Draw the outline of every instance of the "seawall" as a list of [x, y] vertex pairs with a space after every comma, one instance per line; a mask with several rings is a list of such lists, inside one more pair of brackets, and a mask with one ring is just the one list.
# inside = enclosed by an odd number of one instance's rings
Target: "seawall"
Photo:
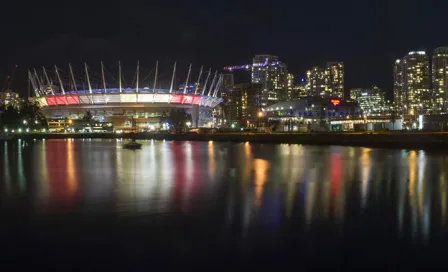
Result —
[[[359, 146], [389, 148], [432, 149], [448, 149], [448, 134], [426, 133], [399, 133], [377, 134], [360, 134], [338, 133], [288, 134], [235, 133], [196, 134], [192, 133], [191, 134], [139, 133], [134, 136], [138, 139], [149, 139], [175, 141], [207, 141], [230, 142], [276, 143], [300, 144], [319, 145], [334, 145]], [[103, 138], [107, 139], [114, 138], [129, 138], [130, 135], [122, 134], [114, 134], [30, 134], [14, 135], [16, 139], [20, 138], [29, 140], [34, 139], [92, 138]]]

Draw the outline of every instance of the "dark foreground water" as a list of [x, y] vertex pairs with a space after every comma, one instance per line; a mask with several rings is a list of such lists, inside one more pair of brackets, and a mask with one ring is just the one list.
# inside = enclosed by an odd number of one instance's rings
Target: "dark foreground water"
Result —
[[102, 269], [130, 271], [164, 270], [175, 267], [187, 270], [199, 266], [209, 269], [281, 269], [295, 270], [346, 269], [361, 271], [378, 268], [411, 270], [448, 267], [448, 222], [447, 218], [448, 196], [448, 155], [415, 150], [392, 150], [351, 147], [221, 143], [208, 142], [174, 142], [146, 141], [140, 151], [123, 150], [119, 140], [69, 140], [0, 142], [0, 268], [4, 271], [53, 268], [63, 271], [71, 270], [98, 271]]

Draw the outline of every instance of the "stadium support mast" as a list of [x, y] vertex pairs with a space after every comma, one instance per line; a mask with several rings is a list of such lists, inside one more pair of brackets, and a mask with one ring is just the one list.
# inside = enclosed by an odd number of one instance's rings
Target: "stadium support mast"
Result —
[[174, 80], [175, 76], [176, 68], [176, 63], [178, 62], [175, 62], [173, 68], [173, 72], [171, 82], [170, 88], [169, 92], [171, 93], [173, 89]]
[[201, 78], [203, 70], [203, 66], [201, 66], [197, 82], [196, 81], [196, 85], [195, 89], [194, 94], [197, 94], [197, 90], [198, 91]]
[[106, 89], [107, 91], [106, 85], [104, 71], [104, 66], [102, 60], [101, 62], [101, 68], [102, 78], [103, 86], [105, 94], [106, 94]]
[[136, 77], [136, 93], [140, 92], [139, 91], [139, 59], [137, 62]]
[[223, 78], [222, 79], [222, 74], [220, 74], [218, 81], [213, 94], [213, 97], [216, 97], [217, 95], [217, 93], [218, 91], [221, 86]]
[[118, 62], [119, 68], [119, 92], [122, 93], [122, 89], [121, 76], [121, 63], [120, 61]]
[[74, 89], [77, 94], [78, 92], [75, 79], [74, 76], [74, 75], [71, 64], [69, 62], [69, 68], [71, 76], [71, 77], [73, 84]]
[[208, 81], [211, 74], [211, 69], [209, 69], [208, 75], [205, 81], [202, 92], [201, 96], [202, 95], [206, 94], [205, 93]]
[[43, 86], [43, 84], [40, 79], [37, 73], [36, 69], [34, 69], [34, 77], [36, 78], [39, 89], [40, 90], [42, 90]]
[[215, 84], [217, 75], [217, 71], [216, 70], [211, 84], [209, 89], [208, 96], [212, 95], [211, 94], [211, 90], [212, 91]]
[[37, 88], [36, 82], [35, 82], [30, 70], [28, 70], [28, 77], [31, 84], [34, 90], [36, 97], [39, 97], [40, 96], [38, 86]]
[[191, 71], [192, 63], [191, 65], [190, 63], [189, 68], [186, 80], [184, 87], [184, 92], [182, 93], [186, 94], [189, 80]]
[[50, 81], [46, 72], [46, 70], [43, 66], [42, 69], [43, 67], [43, 71], [47, 84], [49, 87], [52, 94], [53, 95], [55, 95], [53, 87], [51, 82]]
[[155, 92], [156, 88], [158, 73], [158, 61], [156, 61], [155, 77], [154, 81], [153, 92], [153, 93], [157, 93]]
[[85, 66], [85, 70], [86, 76], [87, 81], [90, 94], [92, 94], [92, 90], [89, 76], [87, 64], [85, 63], [84, 62]]
[[65, 91], [63, 86], [62, 81], [59, 74], [57, 66], [55, 64], [55, 70], [58, 80], [59, 81], [62, 93], [65, 95]]

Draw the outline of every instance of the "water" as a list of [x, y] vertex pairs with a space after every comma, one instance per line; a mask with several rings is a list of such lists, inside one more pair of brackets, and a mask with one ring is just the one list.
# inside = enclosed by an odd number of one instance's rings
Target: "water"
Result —
[[445, 260], [448, 238], [447, 208], [448, 204], [448, 156], [442, 153], [430, 153], [419, 150], [374, 149], [358, 147], [282, 145], [239, 143], [145, 141], [141, 151], [122, 150], [120, 140], [68, 140], [38, 140], [30, 142], [0, 142], [0, 268], [8, 264], [18, 269], [36, 265], [50, 268], [82, 270], [121, 268], [130, 271], [191, 265], [209, 268], [290, 268], [313, 270], [324, 268], [363, 269], [374, 267], [391, 269], [424, 267], [446, 267]]

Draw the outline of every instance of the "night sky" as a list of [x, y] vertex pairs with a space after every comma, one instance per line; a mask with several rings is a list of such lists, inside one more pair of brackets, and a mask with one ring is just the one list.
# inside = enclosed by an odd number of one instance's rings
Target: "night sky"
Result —
[[2, 31], [0, 73], [2, 83], [14, 64], [20, 64], [12, 87], [25, 95], [27, 87], [27, 68], [57, 65], [64, 71], [68, 70], [69, 61], [81, 78], [83, 61], [87, 61], [94, 71], [100, 71], [99, 61], [103, 60], [109, 72], [115, 74], [118, 60], [122, 60], [128, 82], [132, 80], [136, 61], [140, 59], [142, 77], [152, 69], [156, 59], [160, 61], [162, 77], [166, 77], [175, 59], [180, 67], [186, 67], [193, 61], [193, 68], [199, 69], [200, 65], [217, 69], [224, 66], [250, 63], [254, 54], [275, 54], [288, 65], [288, 69], [298, 78], [304, 76], [306, 69], [314, 65], [324, 65], [326, 61], [341, 61], [345, 63], [346, 80], [345, 89], [356, 87], [368, 87], [375, 84], [385, 89], [390, 96], [392, 92], [392, 68], [394, 60], [412, 50], [425, 50], [430, 53], [435, 47], [448, 45], [448, 1], [384, 0], [370, 1], [255, 1], [158, 1], [164, 4], [150, 5], [150, 1], [127, 1], [118, 0], [101, 3], [93, 1], [82, 3], [77, 1], [50, 3], [43, 1], [8, 1], [2, 4], [2, 15], [0, 21]]

